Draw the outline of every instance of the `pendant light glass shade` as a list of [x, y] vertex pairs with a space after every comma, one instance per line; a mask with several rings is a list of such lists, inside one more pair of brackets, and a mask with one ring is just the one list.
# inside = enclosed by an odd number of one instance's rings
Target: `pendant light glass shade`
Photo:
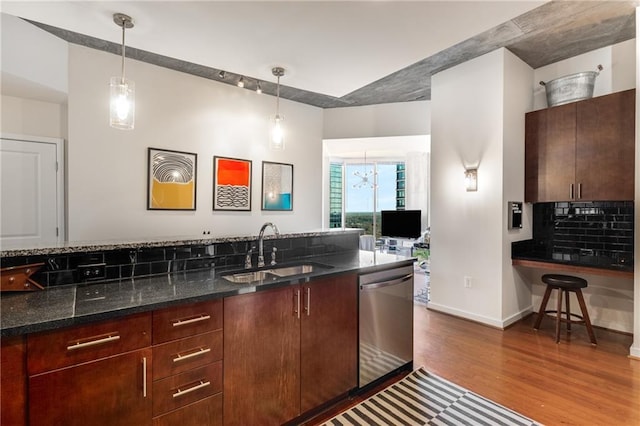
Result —
[[284, 134], [283, 125], [282, 126], [283, 117], [277, 114], [271, 121], [271, 135], [269, 147], [272, 150], [285, 150]]
[[270, 134], [269, 148], [272, 150], [284, 150], [285, 148], [284, 131], [282, 122], [283, 122], [284, 117], [280, 115], [279, 110], [280, 88], [280, 77], [284, 75], [285, 71], [283, 67], [274, 67], [272, 70], [272, 74], [277, 77], [276, 106], [276, 115], [270, 120], [271, 136]]
[[135, 118], [135, 83], [131, 80], [125, 79], [125, 29], [134, 27], [131, 17], [120, 13], [113, 14], [113, 21], [122, 28], [122, 42], [121, 77], [112, 77], [110, 80], [110, 126], [116, 128], [126, 130], [130, 130], [134, 128]]
[[135, 116], [135, 84], [133, 81], [119, 77], [112, 77], [110, 81], [110, 126], [119, 129], [130, 130], [134, 128]]

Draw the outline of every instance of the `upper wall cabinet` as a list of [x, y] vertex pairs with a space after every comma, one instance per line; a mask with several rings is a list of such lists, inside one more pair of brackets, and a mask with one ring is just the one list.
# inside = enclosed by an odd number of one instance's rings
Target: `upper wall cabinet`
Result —
[[629, 200], [634, 200], [635, 134], [635, 89], [532, 112], [526, 114], [525, 129], [525, 201], [530, 202]]

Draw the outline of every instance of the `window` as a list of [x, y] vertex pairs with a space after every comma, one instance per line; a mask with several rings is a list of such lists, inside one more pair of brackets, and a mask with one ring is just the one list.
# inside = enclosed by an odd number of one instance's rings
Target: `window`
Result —
[[342, 227], [342, 199], [343, 177], [343, 168], [341, 163], [330, 163], [330, 205], [329, 209], [330, 215], [329, 228], [338, 228]]
[[342, 227], [344, 216], [344, 226], [348, 228], [363, 228], [365, 234], [373, 234], [373, 225], [374, 177], [377, 182], [376, 205], [376, 235], [380, 236], [380, 210], [387, 210], [404, 209], [405, 204], [404, 177], [405, 179], [404, 163], [392, 162], [370, 162], [366, 163], [345, 163], [330, 163], [330, 217], [329, 224], [331, 228]]

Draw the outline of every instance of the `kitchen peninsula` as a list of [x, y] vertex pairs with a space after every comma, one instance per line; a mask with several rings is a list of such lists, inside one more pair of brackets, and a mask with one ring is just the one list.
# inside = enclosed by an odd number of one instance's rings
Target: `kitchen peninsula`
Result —
[[[84, 424], [88, 412], [107, 424], [110, 418], [130, 419], [132, 424], [166, 425], [173, 424], [242, 424], [243, 418], [222, 417], [222, 412], [231, 412], [227, 402], [247, 399], [244, 420], [266, 416], [276, 423], [286, 422], [345, 394], [357, 387], [357, 274], [413, 264], [413, 258], [358, 250], [360, 230], [349, 230], [264, 237], [265, 253], [277, 246], [277, 263], [260, 269], [277, 271], [278, 267], [311, 266], [293, 275], [269, 275], [246, 282], [232, 282], [228, 274], [245, 275], [244, 261], [255, 241], [254, 237], [114, 244], [38, 249], [28, 252], [2, 252], [3, 267], [42, 263], [44, 269], [33, 277], [44, 284], [45, 290], [6, 294], [0, 299], [3, 365], [13, 366], [15, 375], [2, 377], [3, 421], [12, 411], [21, 422], [11, 424]], [[259, 354], [264, 383], [277, 383], [290, 391], [260, 396], [260, 404], [248, 397], [245, 389], [227, 378], [240, 378], [237, 361], [248, 355], [235, 342], [263, 340], [265, 335], [251, 337], [251, 318], [275, 326]], [[85, 280], [82, 273], [87, 262], [91, 262], [105, 277]], [[304, 383], [312, 383], [313, 394], [321, 399], [309, 399]], [[279, 363], [287, 352], [290, 359], [286, 366]], [[317, 374], [322, 374], [327, 385], [320, 386]], [[288, 333], [273, 334], [285, 325]], [[286, 394], [289, 405], [284, 409], [282, 397]], [[13, 409], [4, 410], [9, 400], [14, 403]], [[315, 323], [313, 335], [304, 331]], [[88, 383], [100, 382], [98, 389]], [[245, 384], [256, 379], [247, 376]]]

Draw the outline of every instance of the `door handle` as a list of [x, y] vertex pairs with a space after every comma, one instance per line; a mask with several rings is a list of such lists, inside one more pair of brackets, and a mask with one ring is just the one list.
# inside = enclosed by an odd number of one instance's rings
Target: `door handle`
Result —
[[305, 293], [306, 299], [304, 309], [306, 313], [307, 316], [310, 316], [310, 287], [305, 287]]
[[295, 298], [294, 305], [294, 316], [295, 314], [298, 319], [300, 318], [300, 291], [298, 288], [294, 293], [294, 300]]
[[70, 351], [93, 346], [107, 343], [116, 341], [120, 339], [118, 332], [113, 332], [115, 333], [111, 333], [105, 337], [83, 342], [77, 342], [71, 345], [67, 346], [67, 350]]
[[208, 315], [203, 314], [197, 317], [184, 320], [180, 319], [173, 323], [173, 327], [176, 327], [190, 324], [202, 321], [205, 321], [212, 318]]

